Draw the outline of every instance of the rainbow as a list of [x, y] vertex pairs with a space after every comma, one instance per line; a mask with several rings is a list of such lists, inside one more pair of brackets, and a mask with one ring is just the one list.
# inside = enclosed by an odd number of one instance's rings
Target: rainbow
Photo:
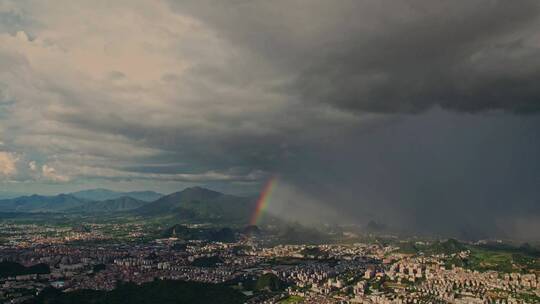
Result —
[[259, 220], [260, 219], [263, 212], [266, 208], [267, 207], [270, 195], [271, 194], [274, 187], [277, 182], [277, 176], [272, 176], [265, 184], [261, 193], [260, 194], [256, 204], [256, 207], [251, 217], [250, 221], [250, 225], [256, 225]]

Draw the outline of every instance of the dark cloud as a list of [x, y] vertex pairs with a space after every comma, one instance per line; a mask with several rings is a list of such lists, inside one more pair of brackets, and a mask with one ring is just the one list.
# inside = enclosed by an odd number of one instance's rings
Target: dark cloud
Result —
[[520, 221], [533, 218], [540, 219], [540, 166], [537, 160], [540, 150], [540, 137], [536, 134], [540, 128], [540, 118], [536, 116], [524, 118], [506, 114], [481, 115], [465, 114], [453, 114], [439, 109], [422, 114], [402, 117], [384, 126], [331, 141], [314, 149], [306, 148], [298, 159], [284, 163], [278, 168], [284, 178], [304, 191], [335, 207], [344, 218], [351, 217], [364, 223], [371, 219], [382, 221], [403, 231], [427, 231], [431, 233], [449, 234], [465, 237], [505, 236], [521, 237], [520, 233], [530, 236], [536, 233], [528, 230], [513, 230]]
[[496, 109], [519, 113], [540, 111], [539, 88], [540, 53], [538, 48], [540, 39], [539, 5], [537, 1], [456, 1], [449, 3], [426, 1], [343, 1], [330, 3], [326, 1], [250, 2], [240, 1], [234, 5], [217, 4], [212, 1], [198, 1], [191, 5], [174, 1], [173, 7], [182, 13], [189, 13], [212, 26], [214, 30], [279, 67], [296, 80], [285, 89], [308, 102], [321, 102], [356, 111], [393, 112], [420, 112], [436, 105], [459, 112], [477, 112]]

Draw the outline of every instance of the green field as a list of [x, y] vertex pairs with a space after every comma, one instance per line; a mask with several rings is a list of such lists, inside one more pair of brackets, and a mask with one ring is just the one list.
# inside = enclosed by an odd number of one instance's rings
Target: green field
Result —
[[303, 297], [297, 296], [290, 296], [284, 299], [279, 302], [281, 304], [291, 304], [302, 303], [303, 301]]
[[540, 269], [540, 262], [538, 258], [527, 254], [504, 251], [494, 251], [474, 248], [476, 249], [471, 250], [471, 257], [466, 261], [465, 266], [471, 269], [481, 271], [486, 271], [491, 270], [508, 273], [509, 272], [528, 272], [528, 270], [536, 270]]
[[520, 272], [524, 273], [536, 270], [540, 270], [540, 259], [536, 255], [529, 252], [520, 251], [516, 249], [498, 249], [484, 248], [476, 246], [469, 246], [470, 254], [469, 258], [463, 259], [456, 257], [451, 258], [446, 261], [446, 266], [450, 267], [453, 265], [479, 271], [496, 271], [504, 273], [516, 272]]
[[[474, 245], [462, 243], [456, 240], [450, 239], [446, 241], [437, 241], [430, 244], [419, 244], [412, 242], [400, 242], [395, 245], [400, 247], [399, 252], [409, 254], [445, 254], [449, 256], [446, 260], [445, 266], [449, 268], [453, 266], [462, 267], [474, 270], [483, 271], [496, 271], [505, 273], [514, 272], [520, 272], [524, 273], [536, 270], [540, 270], [540, 252], [528, 244], [524, 244], [518, 247], [513, 245], [502, 243], [479, 245]], [[462, 251], [466, 251], [470, 252], [469, 258], [461, 258], [455, 254]]]

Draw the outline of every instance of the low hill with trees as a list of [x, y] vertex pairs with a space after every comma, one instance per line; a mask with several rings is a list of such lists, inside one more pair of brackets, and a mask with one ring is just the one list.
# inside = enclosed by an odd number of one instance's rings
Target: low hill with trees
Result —
[[126, 303], [135, 304], [146, 304], [150, 303], [171, 304], [233, 304], [245, 302], [245, 297], [242, 293], [222, 284], [211, 284], [168, 280], [158, 281], [138, 285], [131, 283], [123, 284], [111, 291], [80, 290], [64, 293], [58, 290], [51, 288], [47, 288], [39, 296], [27, 303], [30, 304], [69, 304], [73, 303], [82, 304], [122, 304]]

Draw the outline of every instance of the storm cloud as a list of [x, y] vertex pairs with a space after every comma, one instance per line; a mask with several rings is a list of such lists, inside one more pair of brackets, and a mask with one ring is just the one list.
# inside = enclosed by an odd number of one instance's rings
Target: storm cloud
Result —
[[278, 66], [294, 79], [287, 89], [297, 97], [310, 102], [321, 102], [355, 111], [396, 112], [414, 113], [428, 109], [435, 105], [455, 111], [475, 112], [497, 109], [512, 112], [534, 112], [540, 110], [538, 80], [540, 31], [539, 14], [540, 6], [537, 1], [520, 1], [516, 3], [488, 0], [484, 1], [400, 1], [342, 1], [335, 3], [324, 1], [291, 1], [286, 3], [238, 1], [234, 6], [225, 3], [217, 4], [213, 1], [196, 1], [194, 5], [175, 4], [179, 12], [190, 12], [212, 26], [224, 36]]
[[540, 119], [537, 113], [540, 109], [540, 4], [536, 1], [300, 1], [94, 1], [0, 1], [0, 186], [11, 191], [53, 193], [96, 187], [130, 190], [150, 189], [168, 193], [192, 185], [202, 185], [228, 192], [255, 194], [270, 176], [279, 176], [282, 194], [274, 212], [281, 213], [290, 205], [289, 216], [301, 216], [306, 207], [312, 209], [307, 220], [363, 222], [374, 219], [402, 229], [466, 236], [509, 236], [538, 237], [540, 186]]

